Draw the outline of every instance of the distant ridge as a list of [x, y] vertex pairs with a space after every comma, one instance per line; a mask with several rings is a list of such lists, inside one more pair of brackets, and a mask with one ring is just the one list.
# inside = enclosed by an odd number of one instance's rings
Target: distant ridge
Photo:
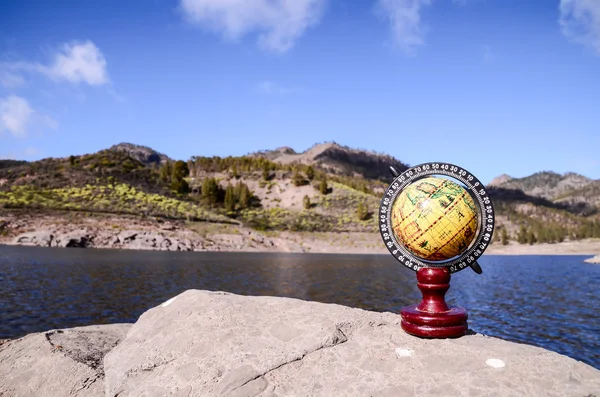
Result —
[[494, 178], [489, 185], [506, 189], [519, 190], [529, 196], [540, 197], [555, 203], [568, 205], [573, 208], [578, 207], [582, 212], [587, 213], [595, 210], [591, 207], [596, 207], [600, 206], [600, 180], [593, 180], [577, 173], [569, 172], [562, 174], [550, 171], [542, 171], [523, 178], [512, 178], [504, 175]]
[[314, 145], [305, 151], [299, 153], [289, 147], [285, 147], [253, 153], [249, 156], [262, 157], [281, 164], [301, 164], [312, 165], [332, 173], [353, 176], [361, 176], [368, 179], [375, 179], [390, 182], [389, 166], [394, 166], [400, 173], [408, 168], [406, 164], [389, 155], [361, 149], [354, 149], [331, 141]]
[[0, 169], [7, 168], [16, 167], [22, 165], [27, 164], [27, 161], [19, 160], [4, 159], [0, 159]]

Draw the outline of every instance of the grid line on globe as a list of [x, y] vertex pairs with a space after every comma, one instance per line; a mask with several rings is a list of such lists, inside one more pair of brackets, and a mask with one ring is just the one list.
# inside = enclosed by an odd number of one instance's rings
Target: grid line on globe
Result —
[[443, 261], [455, 257], [465, 251], [473, 240], [476, 233], [478, 218], [476, 205], [473, 199], [463, 187], [447, 179], [429, 177], [417, 181], [405, 188], [395, 200], [391, 209], [392, 214], [391, 224], [394, 232], [404, 244], [407, 249], [419, 258], [430, 261]]

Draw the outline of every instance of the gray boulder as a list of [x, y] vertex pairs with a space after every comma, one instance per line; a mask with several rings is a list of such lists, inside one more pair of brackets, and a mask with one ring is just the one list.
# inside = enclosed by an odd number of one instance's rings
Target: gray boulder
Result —
[[50, 397], [61, 396], [104, 396], [104, 379], [103, 356], [124, 338], [132, 324], [107, 325], [82, 327], [31, 334], [19, 339], [8, 341], [0, 346], [0, 396], [46, 396]]
[[163, 223], [160, 227], [161, 230], [170, 231], [172, 231], [176, 230], [176, 226], [169, 222]]
[[127, 245], [127, 248], [131, 249], [146, 250], [155, 248], [155, 242], [152, 236], [153, 235], [139, 234], [133, 239], [131, 241], [130, 239]]
[[139, 233], [139, 231], [131, 230], [121, 231], [117, 236], [118, 240], [121, 244], [123, 244], [136, 238], [136, 237]]
[[413, 337], [402, 331], [397, 314], [371, 312], [337, 305], [317, 303], [285, 298], [241, 296], [226, 293], [189, 290], [144, 313], [122, 342], [104, 357], [106, 396], [410, 396], [488, 396], [539, 396], [543, 395], [584, 396], [595, 394], [600, 390], [600, 371], [570, 358], [539, 348], [474, 334], [455, 339], [431, 340]]
[[80, 230], [67, 233], [63, 235], [59, 235], [55, 237], [50, 246], [59, 247], [86, 247], [91, 243], [92, 238], [88, 232], [84, 230]]
[[48, 247], [51, 245], [53, 238], [53, 233], [47, 230], [42, 230], [40, 231], [30, 232], [21, 234], [15, 238], [14, 243], [16, 244], [38, 246], [43, 246]]

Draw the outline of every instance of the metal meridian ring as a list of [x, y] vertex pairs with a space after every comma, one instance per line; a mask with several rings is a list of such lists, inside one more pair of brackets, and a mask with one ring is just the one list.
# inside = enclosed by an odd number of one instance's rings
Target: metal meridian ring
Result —
[[[481, 256], [492, 240], [495, 222], [495, 214], [492, 202], [484, 186], [473, 174], [462, 168], [452, 164], [440, 162], [430, 162], [411, 167], [394, 179], [386, 191], [381, 201], [379, 212], [379, 227], [382, 238], [391, 254], [402, 264], [412, 270], [416, 271], [422, 267], [446, 267], [452, 273], [462, 270], [472, 264]], [[471, 193], [478, 208], [478, 220], [479, 226], [475, 240], [465, 252], [450, 260], [442, 262], [427, 261], [420, 259], [406, 249], [402, 243], [398, 241], [391, 225], [391, 209], [399, 193], [409, 185], [419, 179], [432, 175], [443, 175], [451, 177], [463, 183]]]

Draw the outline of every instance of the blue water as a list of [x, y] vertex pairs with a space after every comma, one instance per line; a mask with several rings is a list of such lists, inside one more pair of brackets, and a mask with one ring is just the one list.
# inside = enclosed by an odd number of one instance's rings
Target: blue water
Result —
[[[377, 311], [399, 312], [403, 306], [418, 303], [421, 294], [416, 287], [415, 273], [401, 266], [390, 255], [345, 255], [238, 253], [175, 253], [79, 249], [60, 249], [0, 246], [0, 338], [13, 338], [49, 329], [121, 322], [134, 322], [143, 312], [188, 289], [222, 290], [239, 294], [282, 296], [344, 305]], [[448, 303], [466, 308], [469, 314], [469, 326], [473, 331], [514, 341], [536, 345], [574, 358], [600, 369], [600, 304], [596, 293], [600, 282], [600, 265], [585, 264], [582, 256], [485, 256], [480, 261], [484, 273], [480, 276], [467, 269], [453, 275], [447, 298]]]

